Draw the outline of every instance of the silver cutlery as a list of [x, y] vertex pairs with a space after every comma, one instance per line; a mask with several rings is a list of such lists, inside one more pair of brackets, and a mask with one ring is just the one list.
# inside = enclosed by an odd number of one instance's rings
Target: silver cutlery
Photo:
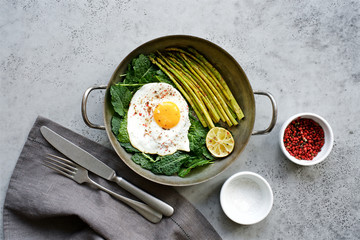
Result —
[[54, 155], [48, 153], [47, 160], [44, 160], [44, 165], [73, 180], [79, 184], [87, 183], [92, 186], [102, 190], [110, 195], [126, 204], [142, 215], [145, 218], [151, 222], [158, 223], [162, 218], [162, 214], [145, 204], [141, 202], [136, 201], [120, 195], [106, 188], [90, 179], [88, 175], [88, 171], [84, 168], [73, 162], [64, 158]]
[[115, 171], [98, 159], [78, 146], [74, 144], [60, 135], [45, 126], [41, 126], [40, 130], [45, 139], [53, 146], [59, 151], [74, 162], [101, 177], [114, 182], [124, 189], [140, 199], [153, 208], [161, 213], [165, 216], [171, 216], [175, 210], [171, 206], [130, 183], [123, 178], [118, 176]]

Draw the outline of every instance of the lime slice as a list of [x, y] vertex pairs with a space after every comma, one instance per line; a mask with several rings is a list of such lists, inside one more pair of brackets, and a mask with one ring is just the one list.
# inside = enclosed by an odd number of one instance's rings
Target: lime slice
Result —
[[206, 137], [206, 146], [210, 153], [216, 157], [225, 157], [229, 155], [233, 150], [234, 146], [234, 140], [231, 133], [226, 129], [225, 128], [217, 127], [213, 127], [208, 133]]

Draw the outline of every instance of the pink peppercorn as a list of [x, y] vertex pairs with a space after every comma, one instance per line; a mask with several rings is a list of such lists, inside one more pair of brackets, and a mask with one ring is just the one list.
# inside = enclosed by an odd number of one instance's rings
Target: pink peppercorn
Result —
[[312, 160], [321, 150], [324, 144], [324, 132], [321, 126], [312, 119], [302, 118], [299, 117], [291, 122], [285, 129], [283, 141], [286, 149], [291, 155], [300, 160]]

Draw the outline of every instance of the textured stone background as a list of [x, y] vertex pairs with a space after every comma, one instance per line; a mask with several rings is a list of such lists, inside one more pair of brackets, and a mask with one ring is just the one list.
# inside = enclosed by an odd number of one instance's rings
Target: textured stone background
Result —
[[[208, 39], [228, 51], [244, 69], [254, 89], [269, 91], [276, 97], [279, 110], [277, 125], [270, 134], [263, 136], [253, 136], [245, 150], [233, 166], [212, 181], [196, 186], [177, 189], [192, 202], [209, 220], [224, 239], [360, 239], [360, 163], [359, 158], [360, 104], [360, 3], [356, 1], [248, 1], [145, 1], [4, 1], [0, 1], [0, 150], [1, 154], [0, 163], [0, 205], [2, 209], [8, 183], [17, 159], [34, 120], [39, 115], [49, 118], [104, 145], [111, 147], [104, 131], [89, 129], [82, 121], [80, 110], [81, 97], [86, 88], [95, 85], [107, 84], [113, 71], [123, 58], [138, 45], [157, 37], [174, 34], [188, 34]], [[289, 117], [299, 112], [314, 112], [326, 118], [333, 128], [335, 139], [333, 151], [324, 163], [310, 167], [301, 167], [288, 162], [278, 148], [278, 134], [282, 123]], [[259, 173], [268, 180], [274, 190], [274, 206], [268, 217], [260, 223], [250, 226], [236, 225], [225, 216], [219, 205], [219, 191], [225, 179], [237, 172], [247, 170]], [[265, 97], [256, 97], [257, 117], [255, 127], [259, 129], [266, 128], [271, 115], [270, 104]], [[89, 115], [93, 122], [102, 123], [103, 91], [91, 95], [89, 102]]]

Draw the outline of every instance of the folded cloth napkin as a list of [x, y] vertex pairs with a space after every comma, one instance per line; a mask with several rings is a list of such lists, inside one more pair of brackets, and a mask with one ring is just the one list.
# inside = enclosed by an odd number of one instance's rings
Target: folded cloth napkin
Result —
[[[43, 117], [38, 117], [28, 136], [27, 140], [18, 160], [8, 188], [3, 211], [3, 227], [5, 239], [124, 239], [157, 239], [221, 239], [219, 235], [204, 217], [194, 206], [171, 187], [160, 185], [149, 181], [137, 175], [122, 162], [113, 150], [109, 149], [73, 132], [66, 128]], [[172, 217], [164, 217], [157, 225], [148, 221], [132, 209], [104, 192], [93, 188], [86, 184], [80, 185], [41, 164], [48, 153], [62, 156], [42, 136], [39, 129], [43, 125], [52, 129], [106, 163], [116, 171], [122, 177], [174, 207], [175, 211]], [[93, 175], [89, 175], [92, 179], [122, 195], [133, 198], [129, 193], [117, 186]]]

